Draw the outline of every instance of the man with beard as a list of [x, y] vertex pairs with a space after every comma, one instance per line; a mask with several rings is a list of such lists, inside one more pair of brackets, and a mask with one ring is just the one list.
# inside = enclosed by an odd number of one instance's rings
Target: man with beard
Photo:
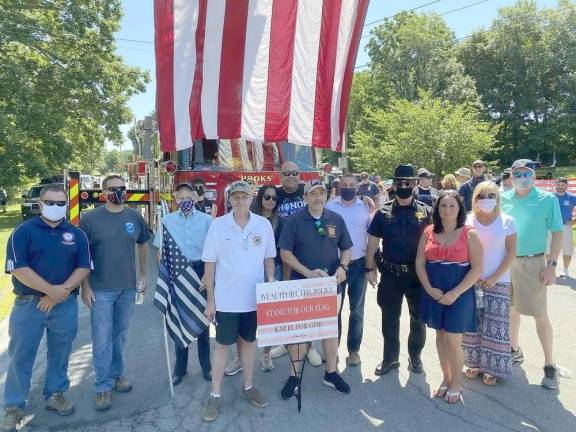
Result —
[[377, 299], [382, 313], [382, 332], [384, 340], [383, 360], [376, 369], [375, 375], [384, 375], [400, 366], [399, 359], [400, 344], [399, 337], [400, 320], [403, 298], [407, 299], [410, 316], [410, 332], [408, 340], [409, 370], [415, 373], [423, 373], [423, 368], [420, 356], [425, 343], [426, 331], [425, 325], [419, 320], [419, 305], [422, 288], [415, 272], [415, 261], [419, 240], [424, 230], [431, 222], [431, 207], [415, 199], [412, 192], [415, 185], [415, 171], [413, 165], [399, 165], [395, 170], [393, 184], [396, 198], [382, 206], [373, 219], [368, 230], [368, 245], [366, 255], [366, 270], [368, 281], [373, 285], [377, 282], [374, 267], [374, 255], [382, 238], [382, 260], [378, 265], [381, 277], [378, 287]]

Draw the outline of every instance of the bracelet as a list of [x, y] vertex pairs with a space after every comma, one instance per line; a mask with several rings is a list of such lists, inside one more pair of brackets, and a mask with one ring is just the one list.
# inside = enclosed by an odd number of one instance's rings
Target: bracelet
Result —
[[345, 265], [341, 263], [338, 267], [340, 267], [346, 272], [348, 272], [348, 267]]

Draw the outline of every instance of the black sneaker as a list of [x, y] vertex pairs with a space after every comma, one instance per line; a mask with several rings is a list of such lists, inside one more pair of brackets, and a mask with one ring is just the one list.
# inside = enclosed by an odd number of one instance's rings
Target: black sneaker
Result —
[[283, 387], [281, 391], [281, 397], [285, 400], [289, 400], [293, 398], [294, 398], [298, 391], [298, 380], [295, 376], [290, 376]]
[[544, 376], [541, 382], [541, 386], [548, 389], [557, 389], [559, 386], [559, 375], [557, 367], [554, 365], [545, 365], [544, 368]]
[[338, 393], [350, 393], [350, 387], [342, 378], [336, 371], [331, 373], [325, 372], [324, 378], [323, 380], [324, 384], [335, 389]]
[[418, 357], [410, 357], [409, 360], [408, 370], [416, 374], [420, 374], [424, 372], [423, 365], [421, 359]]
[[519, 346], [517, 350], [511, 349], [512, 362], [515, 363], [519, 363], [524, 361], [524, 358], [522, 349]]

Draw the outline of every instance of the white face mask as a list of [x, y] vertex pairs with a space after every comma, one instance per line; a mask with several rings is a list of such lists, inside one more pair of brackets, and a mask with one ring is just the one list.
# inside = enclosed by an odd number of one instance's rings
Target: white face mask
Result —
[[512, 180], [514, 188], [519, 190], [523, 190], [531, 188], [534, 184], [534, 180], [533, 175], [532, 177], [526, 178], [527, 177], [513, 178], [513, 180]]
[[490, 213], [493, 211], [497, 204], [497, 200], [495, 199], [484, 199], [482, 200], [478, 200], [477, 202], [477, 206], [482, 212], [486, 213]]
[[52, 222], [56, 222], [61, 220], [66, 217], [67, 206], [58, 206], [56, 205], [50, 206], [43, 204], [42, 207], [42, 216], [46, 219]]

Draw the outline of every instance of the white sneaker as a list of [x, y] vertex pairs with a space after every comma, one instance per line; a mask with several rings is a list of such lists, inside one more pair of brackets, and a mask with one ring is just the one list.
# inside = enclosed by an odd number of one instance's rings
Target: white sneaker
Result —
[[563, 269], [560, 275], [561, 278], [570, 278], [569, 270], [565, 268], [566, 269]]
[[273, 348], [270, 353], [271, 359], [275, 359], [281, 357], [286, 354], [288, 353], [284, 345], [280, 345]]
[[322, 359], [320, 355], [312, 345], [308, 351], [307, 358], [311, 366], [317, 367], [321, 365], [322, 363]]
[[262, 371], [266, 372], [273, 371], [275, 367], [270, 353], [262, 353], [261, 366]]
[[231, 376], [235, 375], [240, 372], [244, 370], [243, 369], [240, 359], [236, 356], [232, 361], [226, 368], [225, 371], [225, 375], [227, 376]]

